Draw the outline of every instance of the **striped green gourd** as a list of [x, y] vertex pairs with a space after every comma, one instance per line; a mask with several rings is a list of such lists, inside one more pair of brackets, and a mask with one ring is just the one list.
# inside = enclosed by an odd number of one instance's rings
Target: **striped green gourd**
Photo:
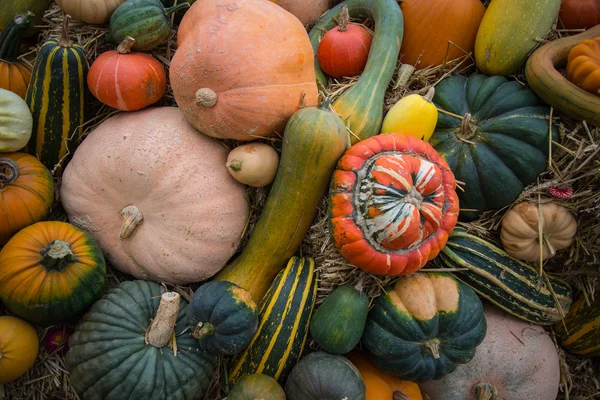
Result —
[[234, 383], [243, 376], [254, 374], [263, 374], [271, 376], [283, 383], [291, 370], [300, 358], [308, 334], [310, 319], [313, 309], [316, 296], [317, 285], [313, 259], [306, 257], [291, 257], [285, 269], [278, 274], [259, 306], [260, 321], [258, 329], [252, 340], [244, 352], [232, 359], [229, 365], [229, 381]]
[[31, 139], [28, 145], [28, 151], [39, 158], [42, 163], [52, 172], [59, 175], [82, 138], [85, 114], [87, 90], [86, 85], [86, 75], [89, 68], [84, 49], [70, 40], [68, 27], [70, 19], [67, 15], [63, 23], [62, 37], [58, 40], [50, 39], [43, 44], [36, 59], [26, 97], [26, 101], [30, 108], [33, 118], [33, 130]]
[[539, 269], [513, 258], [493, 244], [472, 234], [461, 228], [456, 228], [449, 238], [446, 246], [434, 261], [438, 266], [459, 269], [450, 273], [468, 285], [480, 295], [510, 313], [524, 320], [541, 325], [549, 325], [561, 320], [561, 308], [564, 315], [568, 312], [572, 302], [572, 289], [568, 283], [560, 279], [548, 275], [548, 280], [556, 297], [552, 293], [545, 280], [540, 281]]
[[594, 356], [600, 356], [600, 285], [596, 287], [594, 299], [587, 299], [582, 295], [578, 301], [573, 306], [563, 321], [558, 322], [553, 328], [558, 337], [560, 345], [573, 354], [582, 355], [589, 357]]

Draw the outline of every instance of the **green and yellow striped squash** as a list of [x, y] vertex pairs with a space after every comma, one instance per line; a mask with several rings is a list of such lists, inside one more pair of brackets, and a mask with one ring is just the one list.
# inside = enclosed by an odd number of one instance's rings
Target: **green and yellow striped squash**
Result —
[[43, 44], [36, 59], [26, 97], [26, 101], [30, 108], [33, 118], [33, 130], [31, 139], [28, 145], [29, 152], [38, 157], [43, 164], [52, 172], [59, 175], [82, 138], [85, 114], [87, 90], [86, 83], [86, 75], [89, 68], [84, 49], [70, 40], [68, 28], [69, 19], [67, 16], [63, 25], [62, 37], [58, 40], [51, 39]]
[[[323, 15], [316, 23], [309, 34], [315, 55], [321, 39], [327, 31], [337, 26], [337, 19], [342, 5], [346, 5], [351, 17], [364, 19], [369, 18], [375, 22], [375, 29], [367, 63], [359, 79], [351, 88], [346, 91], [333, 103], [333, 107], [346, 123], [355, 136], [351, 137], [353, 144], [359, 141], [380, 133], [383, 119], [383, 103], [386, 90], [393, 76], [398, 59], [404, 28], [402, 12], [396, 0], [346, 0]], [[321, 69], [315, 56], [315, 70], [318, 84], [323, 88], [327, 88], [327, 78]]]
[[229, 376], [230, 382], [234, 383], [242, 377], [251, 374], [264, 374], [272, 377], [283, 383], [291, 370], [300, 358], [308, 334], [310, 319], [313, 309], [317, 290], [314, 260], [307, 257], [291, 257], [285, 269], [278, 274], [259, 306], [260, 321], [258, 329], [252, 340], [244, 352], [232, 359], [229, 366]]
[[538, 289], [539, 269], [513, 258], [495, 245], [468, 232], [458, 227], [449, 238], [446, 246], [433, 262], [441, 267], [461, 269], [451, 272], [455, 277], [468, 285], [480, 295], [510, 313], [524, 320], [541, 325], [553, 324], [561, 320], [561, 307], [564, 314], [568, 312], [572, 302], [572, 289], [568, 283], [560, 279], [548, 275], [548, 279], [556, 296], [556, 301], [545, 280]]
[[588, 304], [583, 296], [574, 304], [564, 320], [557, 323], [554, 327], [560, 341], [560, 345], [572, 353], [589, 357], [594, 356], [600, 356], [600, 286], [596, 291], [595, 299]]

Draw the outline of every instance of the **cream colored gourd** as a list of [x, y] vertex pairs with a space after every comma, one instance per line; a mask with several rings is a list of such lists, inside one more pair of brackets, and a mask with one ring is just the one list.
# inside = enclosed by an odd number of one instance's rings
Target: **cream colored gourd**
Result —
[[399, 100], [395, 105], [390, 108], [383, 121], [381, 133], [400, 133], [409, 136], [413, 136], [428, 142], [433, 134], [437, 123], [438, 113], [436, 106], [431, 102], [435, 94], [435, 90], [432, 86], [424, 97], [418, 94], [411, 94]]
[[[504, 249], [511, 256], [524, 261], [539, 261], [541, 255], [543, 260], [554, 256], [558, 250], [564, 249], [570, 246], [572, 242], [577, 229], [577, 224], [571, 213], [565, 208], [554, 203], [541, 203], [541, 210], [538, 211], [538, 203], [524, 202], [515, 206], [505, 214], [502, 223], [501, 238]], [[541, 228], [541, 238], [539, 233]]]
[[89, 24], [103, 24], [109, 21], [112, 14], [119, 5], [126, 0], [56, 0], [57, 4], [65, 13], [70, 15], [73, 19], [85, 22]]
[[4, 89], [0, 89], [0, 152], [15, 152], [25, 147], [30, 138], [32, 133], [33, 123], [32, 115], [26, 102], [18, 95], [10, 91]]
[[272, 146], [262, 143], [252, 143], [250, 144], [242, 145], [235, 148], [230, 152], [227, 158], [226, 166], [230, 174], [238, 181], [244, 184], [254, 187], [263, 187], [269, 184], [274, 180], [279, 164], [279, 156]]
[[330, 0], [269, 0], [277, 4], [295, 16], [305, 25], [311, 25], [325, 13], [330, 7]]
[[103, 122], [81, 143], [64, 172], [61, 189], [61, 199], [71, 223], [91, 233], [98, 242], [108, 260], [118, 269], [139, 279], [161, 281], [176, 284], [204, 281], [214, 275], [221, 269], [236, 250], [249, 213], [245, 187], [234, 180], [223, 166], [226, 161], [227, 151], [220, 143], [197, 132], [186, 120], [182, 112], [177, 107], [163, 107], [119, 114]]

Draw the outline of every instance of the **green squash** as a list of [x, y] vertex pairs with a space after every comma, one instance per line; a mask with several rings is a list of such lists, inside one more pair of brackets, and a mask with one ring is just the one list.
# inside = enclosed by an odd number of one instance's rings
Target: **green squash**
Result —
[[285, 386], [285, 390], [288, 400], [340, 400], [344, 399], [361, 400], [366, 400], [366, 386], [358, 369], [345, 357], [324, 352], [315, 352], [304, 356], [292, 370]]
[[[4, 30], [8, 24], [12, 21], [15, 16], [31, 11], [35, 16], [34, 21], [34, 25], [40, 24], [45, 12], [53, 2], [53, 0], [2, 0], [2, 4], [0, 7], [0, 30]], [[37, 33], [40, 30], [32, 28], [25, 32], [25, 36], [31, 36]]]
[[212, 281], [202, 285], [195, 293], [187, 309], [187, 318], [195, 338], [199, 339], [200, 347], [205, 351], [216, 354], [233, 355], [240, 353], [248, 344], [256, 332], [258, 325], [258, 315], [257, 306], [248, 292], [238, 286], [226, 281]]
[[132, 50], [143, 51], [148, 51], [153, 49], [167, 40], [171, 33], [171, 25], [169, 15], [179, 10], [189, 8], [189, 3], [184, 2], [172, 7], [167, 8], [158, 0], [127, 0], [120, 5], [111, 16], [110, 21], [110, 29], [106, 40], [112, 43], [120, 43], [127, 37], [131, 37], [135, 39], [135, 43], [132, 47]]
[[[178, 10], [175, 14], [174, 22], [175, 24], [179, 24], [184, 16], [187, 9]], [[165, 8], [171, 7], [177, 4], [181, 4], [183, 0], [161, 0]], [[187, 1], [190, 5], [190, 6], [194, 4], [196, 0], [187, 0]]]
[[[66, 364], [70, 374], [70, 381], [82, 400], [94, 399], [197, 399], [204, 395], [212, 380], [216, 364], [216, 357], [202, 350], [189, 329], [186, 316], [187, 303], [182, 299], [176, 305], [179, 296], [174, 292], [162, 293], [160, 284], [137, 280], [126, 281], [109, 291], [95, 303], [81, 321], [69, 341], [69, 350], [66, 357]], [[172, 347], [166, 347], [171, 342]]]
[[286, 400], [286, 396], [283, 389], [275, 379], [267, 375], [261, 374], [251, 374], [243, 377], [236, 383], [228, 393], [227, 400]]
[[[471, 75], [471, 77], [455, 76], [444, 79], [437, 85], [433, 102], [438, 108], [454, 114], [455, 116], [440, 112], [435, 131], [429, 143], [444, 157], [458, 181], [465, 182], [464, 191], [457, 191], [462, 212], [459, 216], [464, 220], [476, 219], [482, 211], [499, 209], [513, 202], [525, 187], [535, 181], [538, 175], [546, 169], [550, 144], [549, 131], [549, 108], [528, 88], [515, 81], [510, 81], [500, 76]], [[558, 129], [552, 125], [552, 140], [558, 141]]]
[[363, 332], [369, 308], [369, 298], [360, 290], [358, 290], [350, 285], [345, 285], [337, 288], [327, 297], [321, 305], [313, 314], [310, 325], [310, 333], [314, 340], [326, 351], [333, 354], [345, 354], [352, 350], [359, 342]]
[[476, 348], [484, 339], [486, 332], [486, 322], [483, 312], [483, 305], [473, 290], [463, 283], [444, 273], [414, 273], [401, 278], [382, 295], [378, 297], [369, 313], [362, 341], [365, 347], [371, 352], [374, 365], [383, 371], [405, 380], [418, 383], [438, 379], [454, 371], [457, 365], [466, 363], [474, 357]]

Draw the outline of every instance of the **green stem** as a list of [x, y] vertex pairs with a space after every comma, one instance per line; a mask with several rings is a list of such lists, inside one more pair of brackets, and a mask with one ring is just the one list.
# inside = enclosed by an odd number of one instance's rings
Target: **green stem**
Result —
[[227, 162], [226, 163], [226, 167], [236, 172], [238, 172], [242, 169], [243, 161], [237, 160], [234, 159], [234, 160]]
[[78, 261], [71, 249], [69, 243], [59, 240], [54, 240], [44, 249], [40, 250], [41, 257], [40, 263], [45, 267], [47, 271], [55, 271], [62, 272], [65, 268], [73, 263]]
[[9, 158], [0, 158], [0, 189], [7, 185], [11, 184], [17, 180], [20, 175], [20, 170], [18, 164], [13, 160]]
[[191, 5], [187, 2], [183, 2], [185, 3], [178, 4], [176, 5], [165, 9], [164, 12], [165, 16], [168, 16], [173, 13], [185, 8], [189, 8], [190, 6]]
[[329, 107], [331, 103], [331, 101], [329, 97], [325, 97], [325, 99], [319, 104], [318, 109], [325, 111], [329, 111]]
[[193, 334], [194, 338], [199, 339], [214, 335], [215, 331], [214, 327], [211, 323], [207, 322], [199, 322], [194, 330]]
[[439, 351], [440, 341], [438, 338], [434, 338], [424, 343], [425, 346], [431, 351], [433, 356], [435, 359], [439, 359], [440, 357]]

